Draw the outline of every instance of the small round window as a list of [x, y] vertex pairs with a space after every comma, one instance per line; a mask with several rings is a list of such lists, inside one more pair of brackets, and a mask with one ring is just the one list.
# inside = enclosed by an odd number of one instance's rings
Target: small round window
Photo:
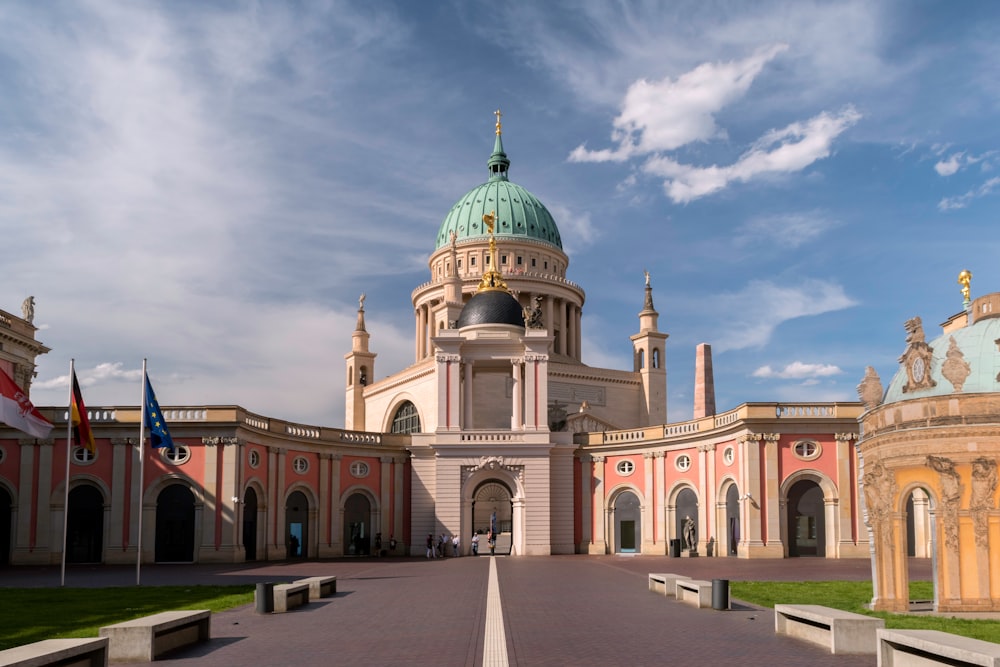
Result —
[[821, 448], [818, 442], [810, 440], [802, 440], [793, 444], [793, 453], [799, 458], [805, 460], [812, 460], [818, 458], [821, 453]]
[[96, 452], [91, 452], [86, 447], [73, 447], [72, 458], [75, 465], [88, 465], [94, 462], [96, 458]]
[[367, 477], [370, 470], [368, 464], [362, 461], [355, 461], [350, 466], [350, 473], [353, 477], [358, 478]]
[[635, 468], [633, 461], [627, 459], [618, 462], [616, 468], [617, 471], [620, 475], [625, 476], [631, 475], [634, 472]]
[[299, 474], [303, 474], [307, 472], [309, 468], [309, 463], [306, 457], [298, 456], [293, 459], [292, 465], [293, 471]]
[[257, 468], [260, 464], [260, 454], [256, 449], [251, 449], [249, 453], [248, 460], [250, 468]]
[[173, 465], [181, 465], [185, 463], [190, 459], [191, 453], [190, 448], [185, 445], [179, 444], [175, 442], [175, 446], [173, 449], [166, 447], [160, 448], [161, 456], [169, 463]]
[[676, 469], [683, 472], [689, 470], [691, 466], [691, 457], [685, 454], [681, 454], [683, 455], [678, 456], [675, 462]]
[[723, 460], [725, 465], [729, 466], [733, 464], [735, 457], [735, 451], [733, 447], [727, 447], [723, 453]]

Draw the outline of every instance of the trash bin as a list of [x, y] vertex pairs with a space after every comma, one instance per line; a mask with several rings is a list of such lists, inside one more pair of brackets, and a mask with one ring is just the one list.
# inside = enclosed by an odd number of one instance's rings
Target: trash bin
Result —
[[679, 558], [681, 551], [681, 539], [670, 539], [670, 549], [669, 553], [670, 557]]
[[730, 581], [726, 579], [712, 579], [712, 608], [715, 610], [727, 610], [730, 608], [729, 601], [729, 589]]
[[273, 600], [273, 593], [274, 583], [256, 583], [255, 601], [256, 605], [255, 609], [255, 613], [262, 614], [272, 613], [274, 609]]

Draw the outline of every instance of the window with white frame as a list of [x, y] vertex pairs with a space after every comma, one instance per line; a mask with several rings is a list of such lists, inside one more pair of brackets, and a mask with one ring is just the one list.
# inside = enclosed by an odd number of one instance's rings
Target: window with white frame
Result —
[[257, 468], [260, 464], [260, 453], [255, 449], [250, 449], [248, 457], [248, 461], [251, 468]]
[[72, 458], [75, 465], [90, 465], [96, 458], [96, 452], [90, 452], [90, 450], [85, 447], [73, 447]]
[[161, 457], [170, 464], [175, 465], [182, 465], [190, 459], [191, 453], [190, 448], [185, 445], [179, 444], [175, 442], [175, 448], [165, 447], [160, 448]]
[[370, 469], [367, 463], [363, 461], [356, 461], [351, 463], [349, 470], [351, 475], [356, 478], [363, 478], [368, 476]]
[[821, 447], [816, 441], [810, 440], [801, 440], [793, 444], [793, 451], [796, 457], [805, 460], [813, 460], [819, 457], [821, 453]]
[[309, 462], [304, 456], [298, 456], [293, 459], [292, 465], [293, 471], [299, 474], [303, 474], [307, 472], [309, 468]]
[[620, 475], [625, 476], [631, 475], [635, 471], [635, 466], [632, 460], [627, 459], [618, 462], [616, 468], [617, 471]]
[[735, 459], [735, 449], [730, 446], [725, 449], [723, 453], [723, 460], [726, 466], [732, 465]]
[[683, 472], [689, 470], [691, 466], [691, 460], [690, 456], [686, 454], [681, 454], [675, 461], [675, 466], [677, 470]]

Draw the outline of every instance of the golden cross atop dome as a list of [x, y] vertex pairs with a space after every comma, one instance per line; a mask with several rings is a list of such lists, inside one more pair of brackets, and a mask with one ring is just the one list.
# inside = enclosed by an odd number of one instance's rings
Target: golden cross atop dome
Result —
[[502, 113], [499, 108], [493, 113], [496, 117], [496, 135], [501, 135], [502, 133], [501, 121]]

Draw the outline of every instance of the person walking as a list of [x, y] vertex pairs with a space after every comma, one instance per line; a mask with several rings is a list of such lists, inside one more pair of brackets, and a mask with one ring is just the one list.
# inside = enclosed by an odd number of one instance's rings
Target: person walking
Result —
[[458, 534], [455, 534], [452, 539], [452, 543], [453, 547], [454, 557], [460, 557], [460, 538]]
[[433, 534], [429, 533], [426, 540], [426, 558], [431, 558], [436, 557], [434, 546], [434, 541]]
[[473, 533], [471, 540], [472, 556], [478, 556], [479, 537], [478, 533]]

